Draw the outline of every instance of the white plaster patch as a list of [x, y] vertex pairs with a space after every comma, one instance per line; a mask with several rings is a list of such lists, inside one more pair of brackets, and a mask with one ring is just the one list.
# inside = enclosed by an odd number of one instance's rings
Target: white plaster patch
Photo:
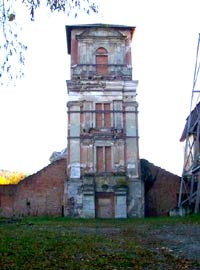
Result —
[[115, 217], [118, 218], [125, 218], [127, 217], [126, 202], [126, 196], [116, 196], [115, 199]]
[[90, 196], [84, 195], [83, 200], [83, 208], [84, 216], [87, 217], [95, 217], [95, 209], [94, 196], [88, 195]]
[[72, 164], [71, 167], [70, 174], [70, 178], [80, 178], [80, 164]]

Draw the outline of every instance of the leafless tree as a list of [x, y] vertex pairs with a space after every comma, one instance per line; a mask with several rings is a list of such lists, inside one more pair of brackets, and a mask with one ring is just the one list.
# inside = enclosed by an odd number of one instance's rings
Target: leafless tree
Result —
[[[26, 44], [24, 44], [20, 36], [20, 32], [24, 30], [17, 22], [17, 5], [19, 5], [19, 0], [0, 0], [0, 81], [1, 85], [16, 80], [24, 75], [25, 55], [27, 48]], [[91, 0], [46, 0], [46, 7], [50, 9], [51, 12], [65, 12], [68, 16], [70, 13], [77, 17], [79, 11], [83, 11], [89, 15], [93, 12], [98, 12], [98, 8], [96, 3]], [[35, 20], [35, 14], [42, 4], [42, 0], [21, 0], [20, 3], [25, 7], [28, 14], [30, 20], [33, 21]]]

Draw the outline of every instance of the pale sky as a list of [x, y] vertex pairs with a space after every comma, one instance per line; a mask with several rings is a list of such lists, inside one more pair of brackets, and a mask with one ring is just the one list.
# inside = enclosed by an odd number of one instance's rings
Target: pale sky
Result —
[[156, 165], [176, 174], [181, 174], [183, 165], [183, 154], [184, 144], [179, 141], [189, 111], [197, 43], [200, 30], [200, 18], [199, 14], [200, 6], [199, 0], [125, 0], [121, 1], [111, 0], [100, 0], [100, 14], [89, 17], [83, 14], [76, 20], [60, 14], [49, 16], [39, 13], [36, 22], [24, 25], [23, 35], [28, 47], [26, 58], [25, 78], [17, 83], [17, 87], [0, 87], [0, 169], [20, 171], [33, 173], [49, 164], [49, 158], [53, 151], [60, 151], [67, 146], [67, 115], [66, 111], [67, 95], [66, 79], [70, 79], [69, 68], [69, 57], [67, 53], [65, 30], [65, 24], [83, 23], [101, 23], [122, 24], [136, 26], [136, 31], [133, 38], [132, 54], [133, 60], [133, 80], [139, 80], [137, 100], [139, 104], [139, 138], [140, 157], [148, 160]]

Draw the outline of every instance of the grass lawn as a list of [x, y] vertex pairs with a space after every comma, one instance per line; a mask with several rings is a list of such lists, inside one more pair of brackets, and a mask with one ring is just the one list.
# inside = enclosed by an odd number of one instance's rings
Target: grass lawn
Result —
[[59, 218], [42, 217], [15, 219], [8, 219], [0, 218], [0, 270], [9, 269], [17, 269], [21, 270], [26, 269], [67, 269], [87, 270], [98, 269], [132, 269], [137, 270], [142, 269], [155, 270], [159, 269], [168, 270], [179, 270], [183, 269], [194, 270], [200, 269], [200, 255], [198, 259], [190, 259], [180, 256], [165, 246], [165, 242], [154, 238], [152, 233], [159, 228], [159, 230], [167, 226], [175, 227], [184, 225], [193, 226], [200, 226], [200, 215], [181, 218], [156, 218], [115, 220], [111, 219], [105, 220], [98, 220]]

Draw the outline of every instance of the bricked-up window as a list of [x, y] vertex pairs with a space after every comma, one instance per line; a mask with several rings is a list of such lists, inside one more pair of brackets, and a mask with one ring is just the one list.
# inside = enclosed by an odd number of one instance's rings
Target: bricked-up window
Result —
[[97, 157], [97, 172], [99, 173], [104, 171], [103, 160], [103, 147], [97, 147], [96, 151]]
[[96, 103], [96, 127], [98, 128], [104, 126], [102, 125], [103, 121], [102, 108], [102, 104], [100, 103]]
[[96, 71], [97, 75], [107, 75], [108, 73], [108, 53], [106, 49], [102, 47], [101, 47], [96, 50]]
[[107, 128], [111, 127], [111, 119], [110, 104], [108, 103], [96, 103], [96, 127], [98, 128], [107, 127]]
[[96, 156], [97, 171], [98, 173], [105, 172], [111, 172], [112, 170], [112, 162], [111, 151], [111, 147], [109, 146], [102, 147], [104, 146], [99, 146], [96, 148], [96, 152], [97, 158]]
[[112, 168], [111, 163], [111, 148], [110, 146], [106, 146], [105, 149], [105, 171], [107, 172], [111, 172]]

